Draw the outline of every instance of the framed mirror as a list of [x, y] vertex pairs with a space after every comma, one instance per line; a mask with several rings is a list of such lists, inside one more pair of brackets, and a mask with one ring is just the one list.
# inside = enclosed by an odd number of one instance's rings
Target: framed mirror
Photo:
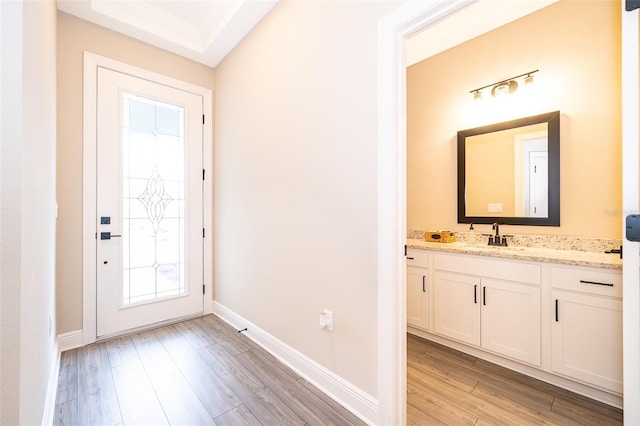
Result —
[[560, 112], [556, 111], [538, 115], [466, 130], [458, 131], [458, 223], [468, 223], [489, 224], [494, 223], [518, 225], [560, 226]]

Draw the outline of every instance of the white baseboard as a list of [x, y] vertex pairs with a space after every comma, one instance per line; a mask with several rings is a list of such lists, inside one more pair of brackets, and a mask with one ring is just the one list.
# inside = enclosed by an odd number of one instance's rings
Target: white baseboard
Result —
[[72, 349], [78, 348], [83, 346], [83, 330], [77, 330], [58, 335], [57, 340], [58, 347], [60, 352], [63, 352]]
[[51, 426], [54, 420], [56, 400], [58, 379], [60, 364], [60, 353], [57, 339], [54, 343], [52, 360], [49, 372], [49, 378], [47, 386], [47, 392], [44, 409], [42, 423], [43, 426]]
[[216, 301], [213, 301], [212, 307], [215, 314], [237, 329], [248, 328], [244, 334], [325, 393], [368, 424], [375, 424], [378, 417], [379, 408], [377, 399], [352, 384], [316, 362], [260, 328]]

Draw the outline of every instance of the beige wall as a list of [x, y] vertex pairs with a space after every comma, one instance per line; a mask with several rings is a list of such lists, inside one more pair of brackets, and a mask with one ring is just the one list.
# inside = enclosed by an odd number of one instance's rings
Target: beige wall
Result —
[[57, 245], [57, 282], [58, 334], [82, 329], [82, 129], [83, 51], [88, 51], [210, 89], [214, 87], [214, 72], [212, 68], [197, 63], [63, 13], [59, 12], [58, 17], [58, 167], [58, 199], [60, 210]]
[[[216, 69], [215, 182], [215, 294], [218, 301], [371, 395], [377, 395], [377, 223], [376, 219], [377, 169], [376, 68], [377, 20], [396, 5], [382, 2], [284, 2], [280, 2]], [[334, 311], [335, 330], [331, 333], [319, 329], [319, 312], [324, 308]]]
[[[561, 227], [506, 226], [505, 233], [551, 234], [577, 236], [621, 238], [621, 101], [620, 12], [618, 2], [602, 1], [578, 2], [563, 0], [548, 7], [412, 66], [407, 71], [408, 144], [407, 148], [408, 188], [408, 229], [439, 229], [466, 230], [469, 225], [457, 224], [456, 132], [460, 130], [556, 110], [561, 111]], [[528, 94], [521, 90], [507, 102], [474, 102], [469, 91], [486, 84], [538, 68], [534, 91]], [[483, 98], [491, 98], [486, 90]]]
[[2, 278], [0, 318], [2, 329], [0, 336], [0, 424], [16, 424], [29, 425], [42, 424], [51, 366], [56, 356], [54, 330], [50, 328], [50, 322], [55, 324], [55, 230], [54, 207], [56, 191], [56, 75], [55, 71], [56, 51], [56, 5], [54, 0], [34, 2], [4, 2], [0, 4], [2, 24], [0, 37], [2, 102], [1, 211], [1, 264]]

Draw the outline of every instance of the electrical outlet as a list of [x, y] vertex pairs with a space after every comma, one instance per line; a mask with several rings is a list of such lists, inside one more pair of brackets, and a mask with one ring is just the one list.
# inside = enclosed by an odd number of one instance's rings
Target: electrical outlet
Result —
[[501, 203], [488, 203], [488, 212], [494, 213], [498, 213], [503, 211], [503, 204]]
[[320, 320], [319, 324], [320, 328], [329, 331], [333, 331], [333, 315], [332, 311], [326, 310], [326, 309], [320, 312]]

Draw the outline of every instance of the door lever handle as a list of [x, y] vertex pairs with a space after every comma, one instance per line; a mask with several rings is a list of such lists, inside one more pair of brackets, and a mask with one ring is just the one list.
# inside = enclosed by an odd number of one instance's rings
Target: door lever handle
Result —
[[100, 239], [103, 240], [110, 240], [111, 238], [120, 237], [121, 237], [121, 235], [111, 234], [111, 232], [101, 232], [100, 235]]

